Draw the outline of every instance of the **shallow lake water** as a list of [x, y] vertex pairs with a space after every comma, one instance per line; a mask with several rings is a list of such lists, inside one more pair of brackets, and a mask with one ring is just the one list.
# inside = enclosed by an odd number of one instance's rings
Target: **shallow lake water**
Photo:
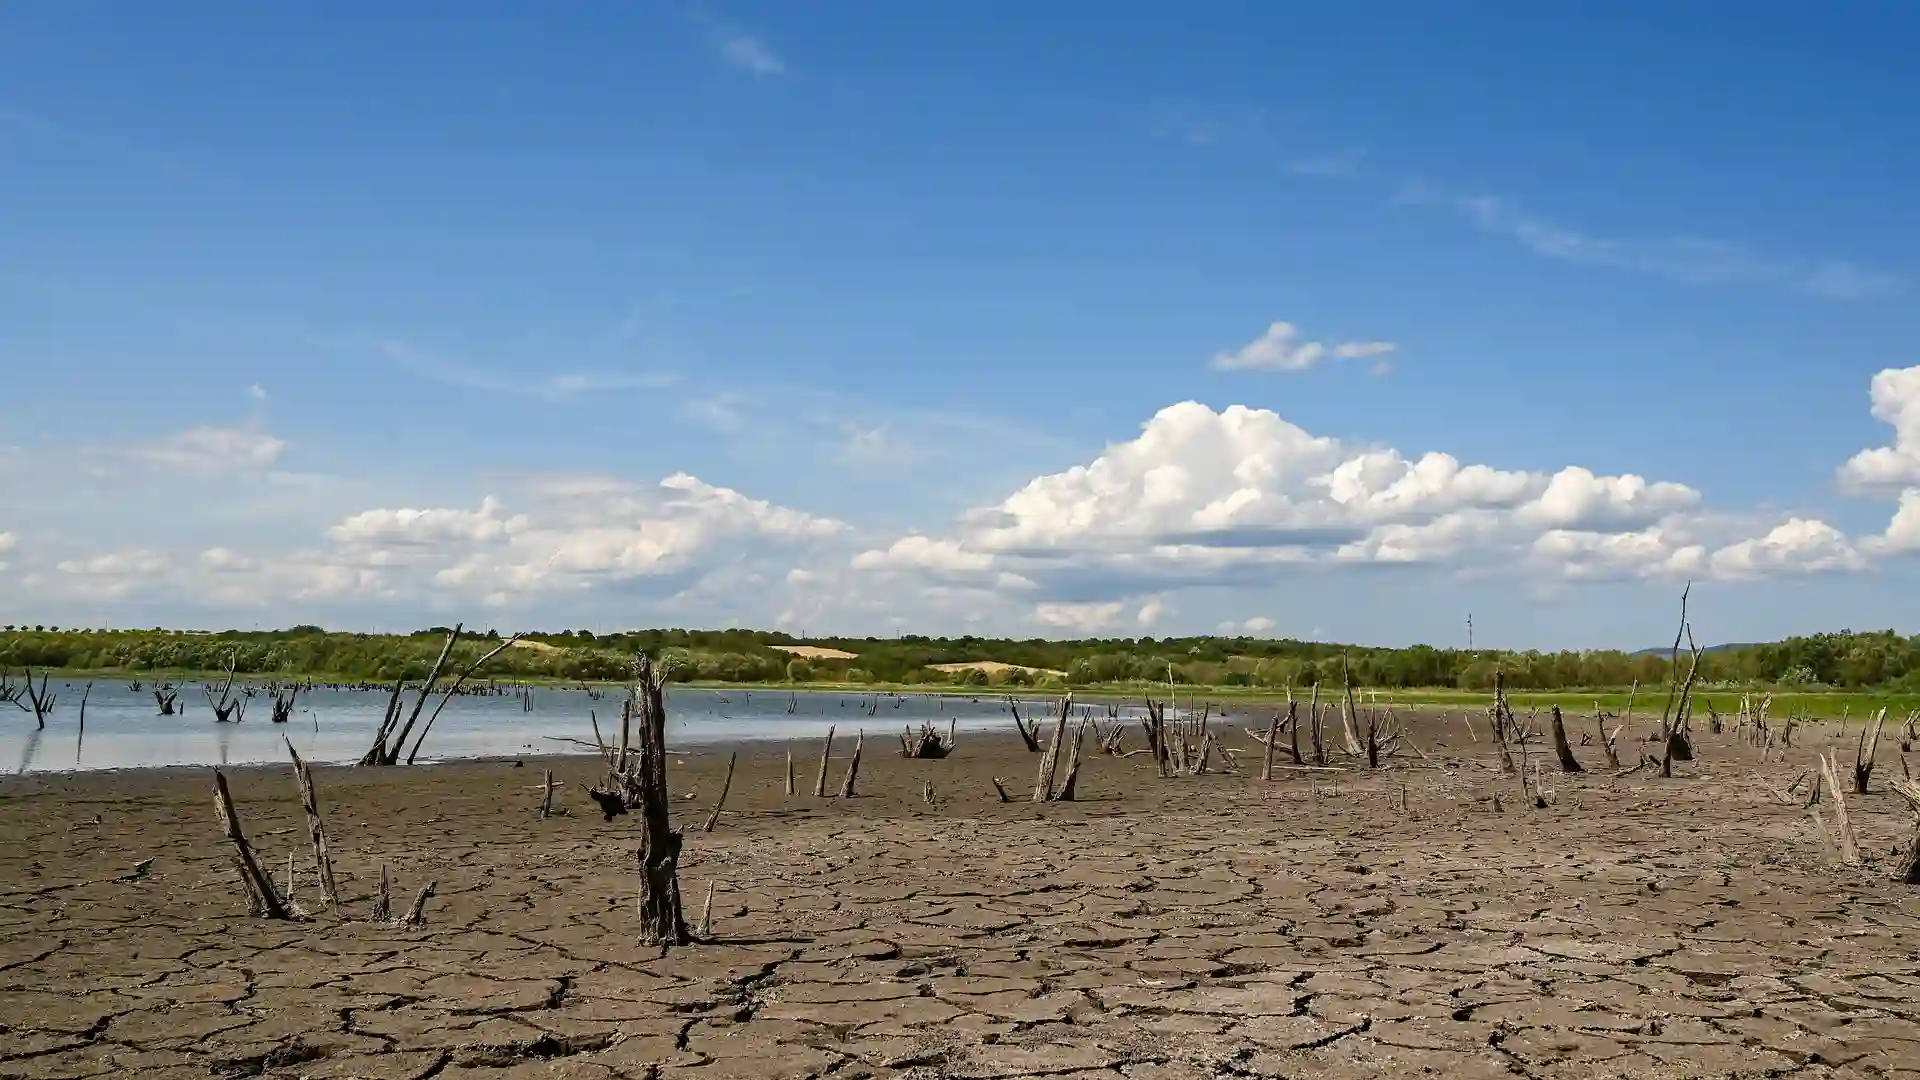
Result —
[[[155, 766], [271, 763], [288, 761], [284, 736], [311, 762], [352, 763], [367, 751], [385, 708], [388, 690], [303, 690], [291, 721], [271, 723], [271, 696], [263, 690], [247, 703], [244, 721], [217, 723], [201, 684], [183, 684], [178, 700], [183, 713], [159, 716], [150, 684], [137, 693], [124, 681], [95, 681], [86, 704], [84, 729], [79, 719], [83, 682], [51, 683], [57, 702], [44, 731], [35, 730], [33, 714], [0, 702], [0, 772], [88, 770]], [[724, 690], [676, 687], [668, 689], [668, 746], [685, 747], [754, 740], [818, 740], [832, 725], [849, 737], [862, 728], [871, 738], [891, 740], [906, 727], [957, 721], [959, 734], [1013, 726], [1010, 711], [1002, 696], [876, 695], [842, 691]], [[514, 694], [456, 696], [434, 724], [419, 757], [424, 760], [593, 752], [592, 714], [609, 740], [617, 739], [621, 690], [611, 687], [597, 700], [580, 688], [536, 687], [525, 701]], [[1038, 699], [1022, 703], [1022, 715], [1048, 716], [1052, 704]], [[438, 694], [423, 709], [421, 724], [439, 703]], [[407, 693], [403, 710], [410, 712], [413, 694]]]

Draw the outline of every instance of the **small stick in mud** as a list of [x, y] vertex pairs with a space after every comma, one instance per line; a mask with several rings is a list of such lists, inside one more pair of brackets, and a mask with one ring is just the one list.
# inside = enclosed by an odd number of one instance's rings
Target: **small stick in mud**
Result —
[[383, 863], [381, 867], [379, 892], [374, 913], [374, 920], [381, 922], [390, 922], [392, 918], [390, 897], [391, 897], [390, 879], [387, 865]]
[[1012, 801], [1005, 787], [1002, 779], [998, 777], [991, 777], [991, 781], [998, 795], [999, 802], [1004, 803], [1008, 803]]
[[813, 793], [815, 798], [822, 798], [826, 797], [827, 774], [833, 740], [836, 727], [830, 725], [827, 735], [823, 743]]
[[795, 794], [795, 777], [793, 756], [791, 744], [786, 748], [786, 762], [784, 794], [790, 798]]
[[429, 881], [416, 895], [406, 914], [401, 921], [405, 925], [413, 926], [422, 924], [424, 920], [424, 910], [427, 900], [435, 894], [437, 887], [437, 881]]
[[851, 798], [855, 796], [855, 785], [862, 754], [864, 739], [864, 733], [862, 729], [857, 735], [856, 742], [839, 794], [840, 798]]
[[711, 834], [716, 826], [729, 791], [737, 760], [737, 751], [731, 753], [721, 789], [717, 799], [703, 826], [703, 832]]
[[540, 820], [546, 820], [552, 813], [552, 798], [555, 786], [551, 769], [545, 769], [543, 779], [543, 797], [538, 816]]
[[225, 776], [221, 770], [214, 771], [216, 806], [221, 818], [225, 836], [234, 845], [236, 862], [249, 898], [250, 913], [272, 919], [287, 920], [295, 918], [295, 914], [281, 897], [270, 878], [260, 865], [245, 837], [231, 798]]
[[700, 924], [699, 937], [703, 939], [712, 939], [712, 925], [713, 905], [716, 881], [710, 879], [707, 887]]
[[1912, 834], [1905, 853], [1893, 876], [1896, 881], [1909, 885], [1920, 884], [1920, 787], [1910, 779], [1903, 778], [1889, 782], [1891, 789], [1903, 799], [1915, 815]]

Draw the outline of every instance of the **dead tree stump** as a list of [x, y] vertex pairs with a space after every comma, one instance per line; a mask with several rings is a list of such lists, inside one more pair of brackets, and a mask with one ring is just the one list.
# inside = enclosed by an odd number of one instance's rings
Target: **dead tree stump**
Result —
[[1562, 771], [1566, 773], [1579, 773], [1585, 771], [1575, 757], [1568, 741], [1561, 708], [1558, 704], [1551, 706], [1551, 736], [1554, 749]]
[[684, 916], [677, 876], [678, 861], [682, 846], [682, 835], [671, 827], [665, 748], [666, 712], [664, 702], [664, 678], [644, 655], [635, 662], [632, 694], [640, 739], [639, 760], [633, 786], [638, 789], [642, 835], [638, 853], [640, 880], [638, 908], [643, 942], [665, 946], [687, 944], [691, 939]]

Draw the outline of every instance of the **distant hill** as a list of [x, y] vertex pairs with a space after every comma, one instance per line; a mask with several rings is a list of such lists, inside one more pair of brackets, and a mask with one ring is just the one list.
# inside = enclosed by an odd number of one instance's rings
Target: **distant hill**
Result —
[[[1724, 643], [1705, 647], [1702, 652], [1707, 654], [1750, 648], [1763, 643]], [[1671, 653], [1672, 647], [1668, 645], [1637, 650], [1630, 655], [1667, 655]], [[1683, 653], [1686, 647], [1682, 644]]]

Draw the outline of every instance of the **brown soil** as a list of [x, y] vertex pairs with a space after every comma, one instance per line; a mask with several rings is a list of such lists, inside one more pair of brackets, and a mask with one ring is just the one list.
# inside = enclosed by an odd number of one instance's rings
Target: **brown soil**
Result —
[[[1796, 747], [1790, 765], [1759, 765], [1754, 750], [1709, 737], [1680, 777], [1549, 774], [1557, 802], [1534, 810], [1455, 722], [1420, 725], [1429, 755], [1385, 772], [1155, 779], [1145, 757], [1091, 760], [1075, 804], [998, 803], [989, 778], [1030, 793], [1036, 760], [1010, 735], [966, 739], [947, 761], [903, 761], [881, 736], [868, 744], [855, 800], [784, 797], [781, 747], [747, 747], [717, 832], [698, 832], [726, 755], [691, 756], [673, 769], [688, 845], [681, 878], [692, 920], [714, 882], [712, 942], [662, 952], [635, 944], [635, 824], [603, 821], [582, 793], [591, 759], [317, 772], [346, 902], [300, 925], [250, 918], [217, 831], [206, 769], [7, 778], [0, 786], [0, 1075], [6, 1077], [749, 1077], [1173, 1078], [1226, 1076], [1639, 1077], [1920, 1077], [1920, 892], [1886, 879], [1911, 817], [1881, 782], [1849, 803], [1870, 865], [1842, 870], [1803, 808], [1770, 794], [1804, 772], [1812, 751]], [[230, 775], [248, 833], [277, 879], [294, 853], [300, 902], [318, 908], [290, 768], [259, 768]], [[398, 908], [429, 880], [439, 884], [421, 927], [368, 921], [382, 864], [390, 868]], [[558, 773], [569, 816], [535, 820], [542, 768]], [[795, 761], [801, 791], [811, 790], [817, 743]], [[836, 788], [850, 744], [842, 739], [830, 777]], [[1896, 742], [1880, 766], [1898, 776]]]
[[927, 665], [928, 669], [946, 672], [958, 672], [970, 670], [978, 670], [989, 675], [1000, 674], [1014, 669], [1032, 674], [1066, 675], [1064, 671], [1019, 665], [995, 661], [975, 662], [948, 663]]

